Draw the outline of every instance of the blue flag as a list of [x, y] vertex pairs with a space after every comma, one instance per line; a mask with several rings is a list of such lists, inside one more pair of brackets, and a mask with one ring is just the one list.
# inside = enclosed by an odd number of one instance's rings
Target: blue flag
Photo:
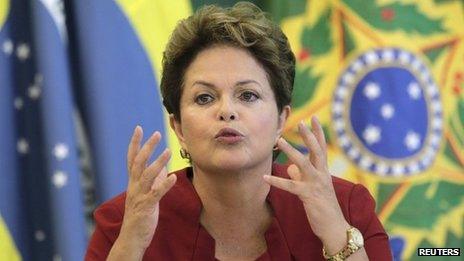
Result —
[[[165, 137], [166, 128], [157, 87], [156, 72], [131, 23], [115, 1], [96, 1], [84, 0], [63, 2], [59, 0], [18, 0], [14, 1], [3, 1], [0, 5], [0, 217], [0, 259], [21, 258], [25, 260], [83, 260], [89, 236], [92, 231], [90, 214], [95, 206], [125, 190], [127, 185], [126, 152], [135, 125], [143, 126], [146, 138], [157, 129]], [[167, 146], [164, 139], [153, 156], [155, 157]]]
[[1, 188], [0, 211], [24, 259], [49, 260], [82, 260], [86, 244], [86, 233], [83, 213], [83, 199], [81, 194], [75, 127], [73, 121], [73, 103], [66, 34], [63, 12], [55, 1], [11, 1], [8, 12], [8, 17], [0, 32], [3, 51], [0, 56], [2, 92], [0, 130], [6, 144], [2, 144], [1, 158], [2, 175], [0, 179]]
[[[157, 130], [165, 137], [164, 119], [161, 102], [158, 92], [156, 78], [150, 61], [133, 28], [122, 11], [114, 1], [104, 1], [82, 0], [74, 1], [72, 6], [74, 22], [71, 26], [74, 30], [75, 34], [73, 53], [76, 77], [76, 93], [79, 106], [88, 134], [93, 155], [93, 164], [96, 171], [97, 197], [99, 203], [110, 198], [123, 191], [127, 185], [126, 151], [134, 129], [137, 124], [143, 126], [145, 138]], [[164, 139], [154, 154], [158, 155], [166, 147]]]

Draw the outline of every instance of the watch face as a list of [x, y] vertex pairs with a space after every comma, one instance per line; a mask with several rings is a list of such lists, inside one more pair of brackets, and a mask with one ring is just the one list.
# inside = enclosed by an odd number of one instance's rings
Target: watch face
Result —
[[359, 247], [363, 247], [364, 243], [363, 237], [361, 233], [358, 229], [354, 228], [352, 230], [352, 237], [353, 243]]

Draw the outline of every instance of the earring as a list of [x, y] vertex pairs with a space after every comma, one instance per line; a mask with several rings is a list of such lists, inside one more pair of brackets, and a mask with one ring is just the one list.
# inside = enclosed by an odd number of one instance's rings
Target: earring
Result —
[[275, 146], [274, 144], [273, 151], [275, 151], [279, 150], [277, 143]]
[[191, 157], [189, 153], [183, 148], [181, 148], [180, 151], [180, 156], [184, 159], [192, 160], [191, 159]]
[[[273, 148], [273, 151], [278, 151], [279, 149], [277, 143], [276, 143]], [[281, 138], [280, 136], [279, 139]]]

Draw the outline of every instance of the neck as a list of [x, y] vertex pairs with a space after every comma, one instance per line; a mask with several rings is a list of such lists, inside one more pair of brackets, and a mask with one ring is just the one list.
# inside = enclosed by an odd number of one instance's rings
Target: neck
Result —
[[216, 171], [212, 172], [205, 171], [197, 166], [193, 167], [194, 173], [193, 184], [201, 200], [203, 207], [200, 218], [200, 222], [217, 241], [225, 244], [235, 242], [232, 240], [258, 239], [262, 242], [264, 234], [272, 219], [272, 210], [265, 200], [271, 187], [261, 178], [265, 174], [271, 174], [272, 167], [271, 160], [267, 163], [252, 169], [242, 170], [235, 172]]

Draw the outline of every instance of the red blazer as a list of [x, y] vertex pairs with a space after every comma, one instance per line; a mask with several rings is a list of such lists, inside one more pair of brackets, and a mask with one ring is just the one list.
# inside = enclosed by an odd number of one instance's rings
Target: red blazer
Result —
[[[201, 225], [199, 221], [202, 205], [200, 200], [190, 180], [193, 174], [191, 167], [175, 172], [178, 178], [176, 184], [160, 201], [160, 212], [159, 221], [152, 241], [145, 253], [143, 260], [215, 260], [215, 241]], [[302, 202], [295, 195], [271, 186], [267, 199], [274, 212], [275, 216], [272, 223], [264, 235], [267, 243], [267, 252], [257, 259], [261, 261], [268, 260], [324, 260], [322, 253], [322, 244], [312, 231], [308, 222]], [[333, 182], [336, 194], [343, 213], [347, 221], [362, 232], [365, 240], [365, 249], [370, 260], [382, 261], [392, 259], [387, 235], [375, 213], [375, 202], [365, 187], [351, 183], [333, 176]], [[120, 231], [124, 213], [125, 192], [98, 207], [94, 214], [96, 226], [88, 247], [85, 260], [105, 260]], [[286, 166], [274, 164], [272, 175], [288, 178]]]

